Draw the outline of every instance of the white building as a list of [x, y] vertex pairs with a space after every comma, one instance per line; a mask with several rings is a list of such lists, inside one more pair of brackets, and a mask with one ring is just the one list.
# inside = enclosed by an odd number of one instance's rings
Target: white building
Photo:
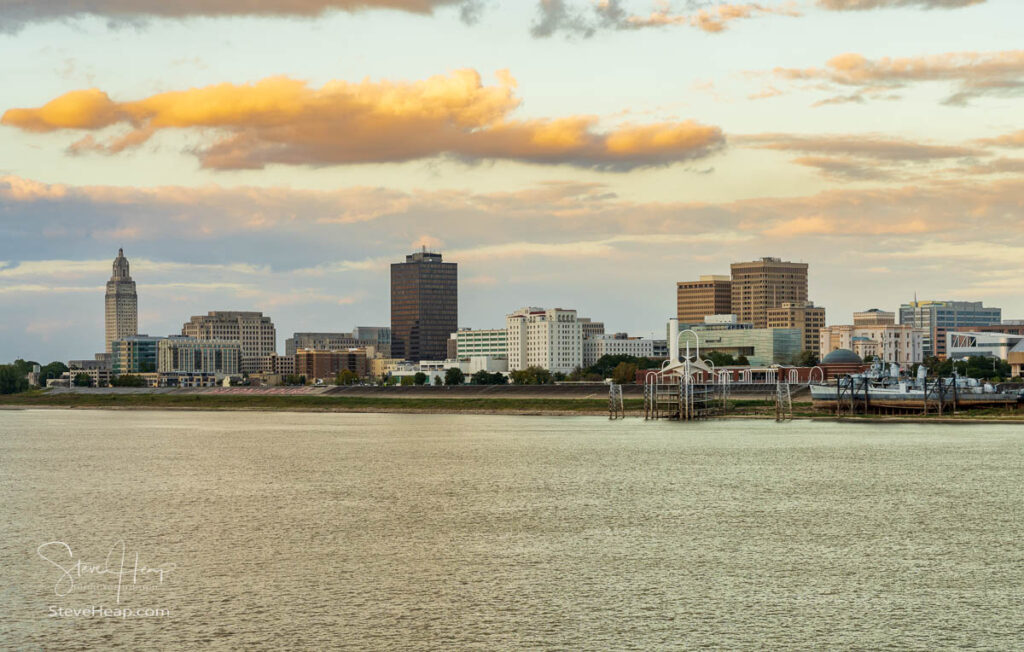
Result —
[[454, 333], [452, 337], [456, 340], [456, 358], [485, 356], [498, 358], [507, 356], [507, 329], [501, 329], [484, 329], [480, 330], [462, 329]]
[[540, 367], [553, 372], [570, 373], [577, 368], [583, 366], [583, 328], [575, 310], [526, 307], [506, 316], [506, 324], [509, 371], [521, 370], [533, 366]]
[[646, 338], [628, 337], [624, 332], [610, 335], [600, 335], [583, 339], [583, 367], [593, 366], [604, 355], [627, 355], [636, 357], [657, 358], [667, 358], [667, 342], [663, 340], [657, 340]]
[[994, 357], [1004, 361], [1008, 360], [1010, 352], [1017, 345], [1024, 340], [1024, 336], [1003, 333], [989, 332], [946, 332], [946, 350], [948, 359], [961, 360], [971, 357]]
[[823, 328], [820, 332], [820, 354], [822, 358], [836, 349], [847, 349], [853, 351], [863, 358], [870, 356], [880, 357], [884, 362], [905, 365], [917, 364], [924, 361], [924, 342], [928, 333], [926, 329], [903, 325], [834, 325]]

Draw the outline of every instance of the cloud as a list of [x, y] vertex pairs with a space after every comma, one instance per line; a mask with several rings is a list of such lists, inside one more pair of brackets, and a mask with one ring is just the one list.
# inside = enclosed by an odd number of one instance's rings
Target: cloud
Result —
[[852, 134], [802, 135], [769, 133], [733, 137], [735, 142], [765, 149], [831, 154], [847, 154], [870, 159], [894, 161], [915, 161], [956, 158], [986, 154], [984, 149], [973, 147], [926, 144], [895, 137], [889, 137], [878, 134]]
[[926, 167], [938, 162], [988, 156], [987, 150], [977, 147], [923, 143], [877, 134], [840, 134], [818, 135], [778, 134], [735, 135], [734, 143], [755, 148], [806, 154], [792, 159], [795, 164], [817, 169], [826, 177], [840, 181], [886, 180], [898, 178], [908, 181], [907, 166]]
[[9, 109], [0, 123], [29, 132], [94, 131], [128, 126], [129, 131], [111, 136], [105, 142], [90, 133], [70, 146], [72, 154], [91, 151], [115, 154], [144, 143], [161, 130], [183, 129], [215, 130], [210, 143], [194, 151], [204, 167], [219, 169], [260, 169], [269, 164], [324, 165], [400, 162], [446, 155], [467, 161], [504, 160], [616, 170], [673, 163], [703, 157], [725, 144], [721, 129], [690, 120], [649, 124], [623, 124], [608, 130], [600, 128], [598, 117], [585, 115], [556, 118], [515, 119], [512, 114], [521, 102], [515, 94], [516, 81], [506, 72], [498, 72], [499, 84], [485, 87], [477, 71], [462, 70], [416, 82], [333, 81], [318, 89], [288, 77], [269, 78], [250, 84], [224, 84], [158, 94], [136, 101], [118, 102], [96, 88], [69, 92], [40, 107]]
[[961, 8], [984, 3], [987, 0], [818, 0], [818, 6], [829, 10], [842, 11], [869, 10], [873, 9], [907, 7], [930, 9], [950, 9]]
[[464, 18], [471, 18], [477, 7], [476, 3], [462, 0], [0, 0], [0, 32], [14, 32], [31, 23], [87, 16], [98, 16], [112, 20], [135, 21], [150, 18], [169, 18], [247, 16], [274, 16], [313, 17], [332, 10], [352, 12], [375, 9], [388, 9], [423, 14], [429, 14], [441, 7], [461, 5]]
[[645, 16], [627, 16], [621, 27], [634, 29], [678, 25], [685, 25], [699, 29], [704, 32], [715, 33], [724, 31], [730, 22], [765, 15], [801, 16], [795, 4], [791, 2], [778, 6], [774, 6], [757, 3], [735, 4], [717, 4], [707, 8], [700, 9], [690, 14], [676, 14], [666, 7], [658, 9]]
[[621, 0], [597, 0], [589, 5], [578, 6], [564, 0], [540, 0], [538, 4], [538, 16], [531, 29], [532, 35], [536, 37], [549, 37], [557, 33], [589, 38], [600, 30], [632, 30], [676, 26], [687, 26], [709, 33], [722, 32], [734, 21], [766, 15], [800, 16], [794, 2], [772, 5], [761, 3], [734, 3], [722, 2], [684, 13], [673, 12], [667, 1], [654, 2], [655, 8], [646, 14], [631, 14], [623, 8]]
[[1024, 147], [1024, 130], [1020, 130], [1015, 132], [1009, 133], [995, 138], [983, 139], [976, 141], [982, 144], [996, 147], [1011, 148], [1017, 148]]
[[860, 102], [869, 99], [886, 99], [895, 90], [913, 84], [931, 82], [954, 83], [956, 91], [943, 102], [949, 105], [965, 105], [972, 99], [985, 96], [1014, 96], [1024, 93], [1024, 50], [992, 52], [959, 52], [900, 58], [884, 57], [873, 61], [857, 53], [845, 53], [832, 58], [824, 66], [799, 69], [777, 67], [773, 72], [776, 77], [795, 82], [813, 82], [814, 88], [835, 89], [855, 89], [853, 93], [835, 97], [832, 101]]

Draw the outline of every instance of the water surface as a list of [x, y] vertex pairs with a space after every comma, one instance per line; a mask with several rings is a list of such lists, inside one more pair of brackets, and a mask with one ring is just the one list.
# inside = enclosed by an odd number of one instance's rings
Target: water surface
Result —
[[[698, 424], [611, 422], [601, 418], [30, 410], [0, 412], [0, 647], [62, 649], [107, 647], [432, 649], [583, 648], [953, 648], [1012, 649], [1024, 646], [1024, 490], [1024, 428], [1012, 425], [954, 426], [721, 421]], [[167, 609], [167, 616], [123, 618], [51, 617], [52, 609], [94, 606]], [[55, 596], [62, 570], [41, 558], [38, 546], [59, 541], [42, 552], [66, 568], [77, 559], [109, 574], [84, 573], [68, 596]], [[105, 556], [122, 540], [128, 568], [116, 603], [120, 546], [108, 564]], [[161, 584], [152, 573], [131, 577], [137, 552], [140, 564], [167, 572]]]

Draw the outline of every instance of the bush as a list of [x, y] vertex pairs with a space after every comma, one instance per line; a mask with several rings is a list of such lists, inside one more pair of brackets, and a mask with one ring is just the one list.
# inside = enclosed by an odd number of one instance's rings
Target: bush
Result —
[[79, 387], [90, 387], [92, 384], [92, 379], [90, 375], [86, 373], [77, 373], [74, 377], [73, 382], [74, 386]]

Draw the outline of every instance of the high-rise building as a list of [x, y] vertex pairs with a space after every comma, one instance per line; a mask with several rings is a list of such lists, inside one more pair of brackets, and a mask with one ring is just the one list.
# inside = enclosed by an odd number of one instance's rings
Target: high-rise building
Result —
[[812, 352], [820, 357], [820, 331], [825, 325], [825, 307], [814, 307], [813, 302], [784, 302], [779, 308], [769, 308], [767, 315], [767, 328], [801, 329], [803, 336], [803, 350]]
[[128, 260], [123, 256], [123, 249], [119, 249], [118, 255], [113, 262], [113, 273], [106, 286], [105, 303], [105, 352], [112, 353], [112, 341], [136, 335], [138, 330], [138, 315], [136, 285], [130, 276]]
[[182, 335], [200, 340], [237, 341], [241, 348], [241, 361], [240, 365], [242, 373], [257, 373], [262, 369], [262, 359], [276, 352], [276, 329], [269, 316], [264, 316], [261, 312], [241, 311], [212, 311], [204, 316], [193, 316], [182, 328]]
[[407, 256], [404, 263], [391, 264], [391, 357], [413, 361], [430, 360], [444, 360], [447, 355], [447, 343], [451, 334], [458, 330], [458, 302], [457, 298], [458, 278], [457, 263], [443, 263], [441, 254], [428, 252], [424, 250]]
[[923, 346], [925, 356], [946, 357], [946, 333], [963, 327], [987, 326], [1001, 323], [1002, 313], [1000, 308], [984, 307], [982, 302], [952, 301], [920, 301], [915, 301], [900, 306], [900, 323], [926, 329], [927, 332]]
[[677, 282], [677, 317], [680, 324], [702, 324], [707, 316], [731, 313], [732, 293], [731, 295], [732, 282], [730, 276], [708, 275], [702, 275], [698, 281]]
[[804, 263], [785, 262], [778, 258], [766, 257], [756, 261], [735, 263], [731, 264], [731, 311], [726, 311], [737, 315], [739, 321], [753, 324], [755, 328], [766, 328], [768, 323], [768, 309], [780, 307], [784, 303], [800, 303], [808, 301], [808, 265]]
[[874, 308], [861, 312], [855, 312], [853, 315], [853, 326], [873, 326], [896, 325], [896, 317], [895, 313]]
[[533, 366], [540, 367], [553, 372], [569, 373], [582, 366], [583, 360], [582, 344], [583, 340], [582, 327], [575, 310], [553, 309], [526, 307], [506, 316], [506, 324], [509, 371], [521, 370]]

